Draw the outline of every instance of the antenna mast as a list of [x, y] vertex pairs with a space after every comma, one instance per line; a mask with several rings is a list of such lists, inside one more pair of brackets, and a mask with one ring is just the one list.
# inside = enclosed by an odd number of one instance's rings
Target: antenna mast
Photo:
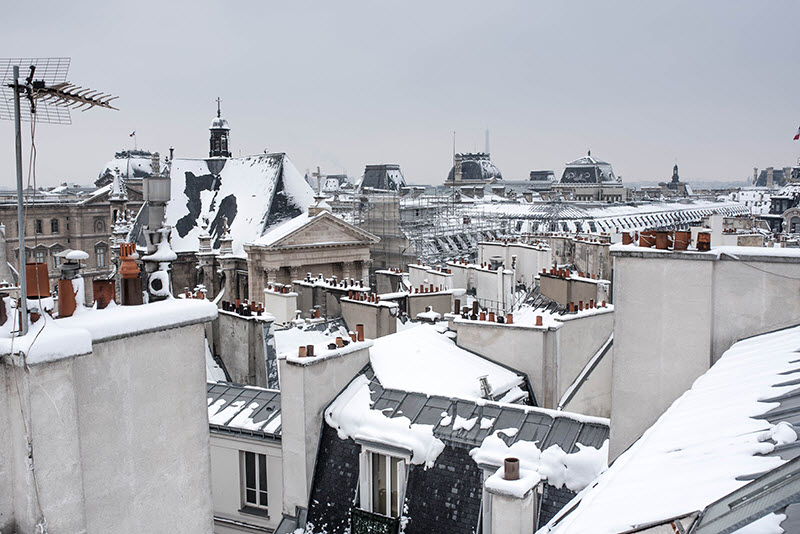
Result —
[[[117, 98], [105, 93], [75, 85], [65, 80], [70, 62], [70, 58], [17, 58], [15, 59], [0, 59], [0, 119], [13, 120], [15, 124], [15, 139], [18, 219], [20, 301], [21, 327], [21, 335], [26, 335], [28, 331], [26, 264], [22, 171], [21, 120], [54, 124], [71, 124], [69, 108], [85, 110], [97, 107], [117, 110], [109, 104]], [[30, 113], [22, 115], [21, 110], [21, 99], [23, 95], [30, 107]], [[30, 72], [24, 82], [20, 82], [20, 67], [27, 68]]]

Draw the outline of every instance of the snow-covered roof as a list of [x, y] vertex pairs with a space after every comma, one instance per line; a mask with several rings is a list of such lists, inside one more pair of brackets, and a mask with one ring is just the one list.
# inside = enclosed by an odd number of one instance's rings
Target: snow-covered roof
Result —
[[313, 200], [313, 192], [287, 156], [281, 153], [234, 158], [192, 159], [174, 159], [171, 166], [171, 198], [166, 209], [166, 224], [174, 228], [171, 239], [173, 249], [177, 252], [198, 251], [202, 222], [208, 220], [213, 249], [218, 249], [225, 218], [230, 229], [234, 256], [244, 256], [243, 245], [256, 240], [272, 227], [305, 212]]
[[709, 504], [745, 484], [747, 480], [783, 464], [788, 459], [800, 455], [795, 425], [800, 422], [800, 388], [796, 373], [800, 372], [800, 326], [743, 340], [735, 344], [669, 408], [643, 436], [569, 506], [539, 532], [566, 533], [578, 532], [615, 533], [704, 509]]
[[245, 386], [223, 382], [207, 383], [207, 399], [209, 427], [212, 432], [251, 436], [262, 439], [266, 438], [277, 439], [281, 438], [281, 415], [280, 392], [275, 390], [252, 386]]
[[222, 129], [229, 130], [230, 128], [227, 120], [218, 116], [213, 118], [209, 129]]
[[499, 398], [525, 382], [521, 375], [457, 346], [453, 338], [454, 334], [442, 326], [421, 324], [400, 332], [375, 339], [370, 352], [370, 361], [377, 377], [385, 387], [413, 392], [469, 399], [481, 399], [480, 377], [486, 376], [494, 394]]
[[311, 216], [307, 213], [303, 213], [293, 218], [273, 226], [268, 232], [253, 242], [254, 245], [261, 246], [271, 246], [281, 239], [298, 230], [317, 218], [324, 214], [324, 211], [315, 216]]

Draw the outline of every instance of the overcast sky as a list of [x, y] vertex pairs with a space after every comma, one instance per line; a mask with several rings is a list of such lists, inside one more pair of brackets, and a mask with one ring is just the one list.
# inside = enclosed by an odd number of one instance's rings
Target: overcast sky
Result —
[[[70, 81], [118, 94], [119, 112], [102, 110], [74, 113], [72, 126], [41, 125], [37, 130], [38, 184], [51, 185], [67, 180], [90, 184], [115, 151], [134, 145], [129, 133], [136, 129], [139, 147], [166, 153], [170, 145], [180, 157], [207, 157], [209, 123], [215, 113], [217, 95], [231, 127], [231, 145], [234, 155], [284, 150], [301, 171], [319, 165], [324, 172], [361, 176], [365, 163], [399, 163], [409, 183], [442, 183], [451, 165], [453, 130], [459, 151], [483, 150], [485, 128], [491, 129], [491, 156], [506, 179], [524, 179], [531, 169], [554, 169], [559, 176], [565, 162], [587, 153], [609, 161], [623, 180], [664, 180], [677, 160], [685, 180], [738, 180], [751, 175], [753, 167], [794, 165], [800, 153], [800, 142], [791, 141], [800, 123], [799, 1], [521, 2], [257, 1], [103, 2], [18, 2], [5, 7], [0, 56], [71, 56]], [[13, 122], [0, 123], [0, 186], [14, 184]]]

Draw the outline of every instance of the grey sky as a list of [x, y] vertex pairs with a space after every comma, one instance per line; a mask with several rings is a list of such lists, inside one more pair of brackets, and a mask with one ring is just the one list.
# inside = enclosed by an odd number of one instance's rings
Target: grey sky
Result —
[[[208, 149], [208, 127], [219, 95], [230, 126], [234, 154], [285, 150], [301, 171], [321, 165], [323, 172], [361, 175], [365, 163], [398, 162], [411, 183], [441, 183], [450, 167], [453, 129], [461, 152], [484, 148], [484, 128], [490, 127], [492, 157], [506, 179], [524, 179], [530, 169], [562, 170], [564, 163], [587, 152], [610, 161], [624, 180], [665, 180], [677, 158], [684, 180], [743, 179], [758, 167], [792, 165], [800, 154], [800, 143], [791, 140], [800, 123], [799, 2], [682, 1], [678, 2], [380, 2], [213, 2], [197, 0], [184, 2], [79, 2], [27, 2], [5, 7], [0, 56], [71, 56], [70, 80], [118, 94], [119, 113], [100, 110], [73, 114], [73, 126], [38, 126], [38, 183], [47, 185], [66, 180], [90, 183], [116, 150], [131, 146], [130, 131], [136, 129], [139, 147], [165, 152], [171, 144], [179, 157], [204, 157]], [[13, 123], [0, 123], [0, 186], [13, 185]]]

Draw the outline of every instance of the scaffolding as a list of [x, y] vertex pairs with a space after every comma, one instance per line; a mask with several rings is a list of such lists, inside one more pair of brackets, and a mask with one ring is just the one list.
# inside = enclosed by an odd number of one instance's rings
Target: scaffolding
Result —
[[379, 237], [381, 241], [372, 247], [373, 270], [391, 267], [402, 267], [419, 259], [427, 263], [434, 264], [462, 258], [473, 260], [477, 257], [477, 246], [480, 241], [497, 238], [507, 233], [509, 222], [486, 210], [483, 202], [458, 202], [453, 191], [436, 189], [426, 192], [419, 188], [404, 188], [399, 191], [365, 190], [348, 198], [340, 198], [332, 204], [335, 212], [367, 231]]

